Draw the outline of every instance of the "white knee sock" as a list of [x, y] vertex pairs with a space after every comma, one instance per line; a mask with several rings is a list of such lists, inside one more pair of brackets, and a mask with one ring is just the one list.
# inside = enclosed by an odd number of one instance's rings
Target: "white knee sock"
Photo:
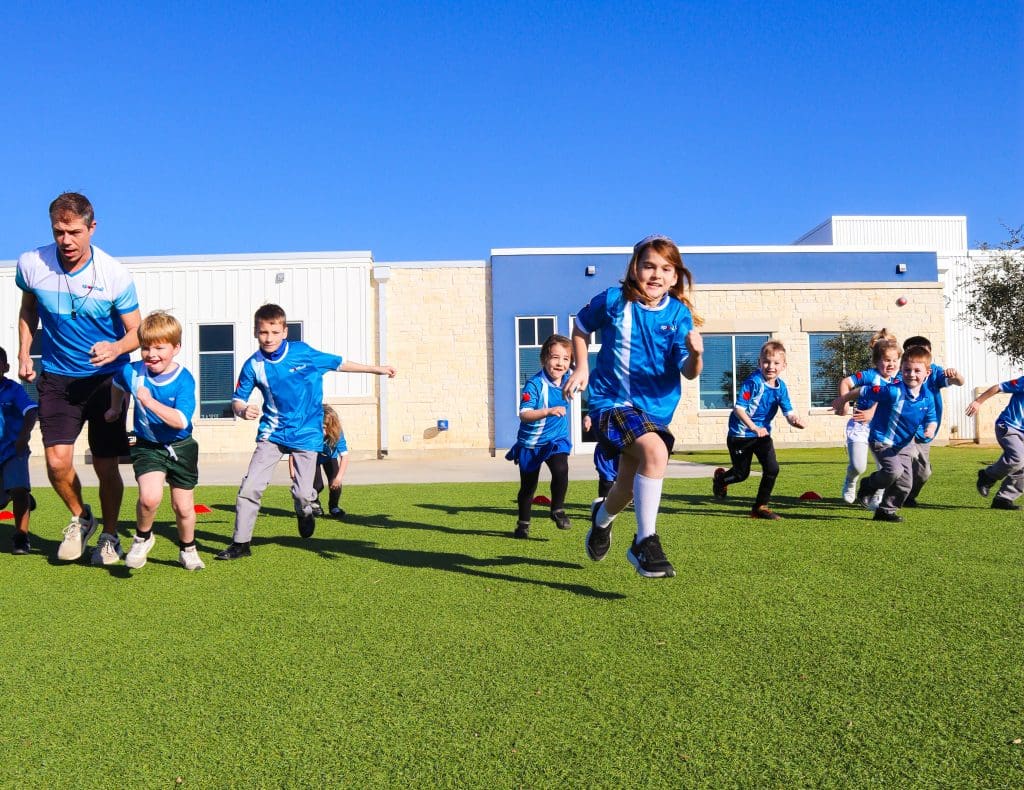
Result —
[[662, 492], [663, 480], [651, 478], [636, 474], [634, 481], [634, 508], [637, 520], [637, 543], [656, 533], [656, 523]]

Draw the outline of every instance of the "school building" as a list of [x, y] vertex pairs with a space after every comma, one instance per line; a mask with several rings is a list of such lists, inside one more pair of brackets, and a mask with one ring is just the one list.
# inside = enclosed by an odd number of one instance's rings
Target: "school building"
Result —
[[[393, 380], [362, 374], [327, 374], [324, 399], [339, 409], [355, 457], [383, 457], [400, 453], [499, 453], [515, 442], [519, 386], [539, 368], [539, 347], [550, 333], [571, 334], [574, 314], [598, 292], [619, 283], [633, 248], [613, 247], [495, 249], [484, 260], [376, 262], [369, 251], [120, 258], [133, 273], [143, 314], [155, 309], [169, 309], [184, 325], [180, 362], [194, 372], [199, 390], [195, 435], [205, 456], [248, 454], [255, 436], [255, 424], [232, 417], [229, 404], [240, 365], [255, 349], [251, 314], [264, 302], [281, 304], [289, 316], [289, 336], [358, 362], [393, 364], [400, 372]], [[801, 432], [778, 420], [773, 432], [778, 446], [838, 445], [843, 442], [845, 421], [828, 410], [836, 384], [817, 375], [816, 363], [829, 338], [851, 326], [887, 327], [901, 339], [917, 333], [931, 338], [936, 361], [963, 371], [968, 385], [945, 390], [945, 419], [939, 442], [952, 438], [992, 440], [991, 423], [1004, 399], [992, 399], [979, 419], [962, 416], [976, 389], [1015, 375], [960, 320], [963, 276], [984, 252], [968, 250], [965, 217], [833, 217], [786, 246], [681, 247], [685, 264], [694, 273], [696, 310], [704, 319], [705, 369], [697, 381], [683, 381], [683, 396], [672, 425], [680, 450], [723, 446], [733, 383], [745, 375], [763, 342], [771, 338], [786, 344], [788, 365], [783, 377], [807, 428]], [[0, 338], [16, 373], [18, 290], [14, 284], [14, 261], [0, 263], [0, 299], [5, 306]], [[591, 453], [592, 437], [584, 430], [585, 400], [575, 404], [571, 418], [574, 452]], [[600, 337], [592, 337], [591, 355], [599, 349]], [[84, 436], [75, 452], [85, 454]]]

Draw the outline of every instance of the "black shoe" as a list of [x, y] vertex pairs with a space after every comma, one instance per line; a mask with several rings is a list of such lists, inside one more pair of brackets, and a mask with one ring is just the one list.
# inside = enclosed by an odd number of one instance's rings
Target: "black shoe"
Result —
[[238, 543], [232, 542], [230, 545], [215, 555], [215, 559], [220, 560], [233, 560], [251, 556], [250, 543]]
[[1021, 506], [1016, 504], [1010, 500], [1001, 497], [997, 497], [993, 499], [991, 506], [992, 509], [1008, 510], [1012, 511], [1021, 510]]
[[675, 570], [664, 554], [657, 534], [653, 534], [644, 539], [641, 543], [637, 544], [635, 538], [631, 546], [627, 551], [627, 558], [640, 575], [650, 578], [675, 577]]
[[903, 507], [917, 508], [919, 506], [918, 501], [914, 498], [907, 498], [903, 503]]
[[558, 529], [565, 530], [569, 530], [571, 527], [571, 522], [563, 509], [559, 509], [551, 512], [551, 518], [555, 523]]
[[16, 530], [13, 537], [12, 555], [25, 555], [29, 553], [31, 549], [29, 535]]
[[751, 518], [767, 520], [778, 520], [782, 517], [772, 511], [766, 506], [761, 505], [752, 510], [750, 516]]
[[988, 497], [992, 483], [992, 482], [985, 473], [985, 469], [980, 469], [978, 472], [976, 486], [978, 493], [984, 497]]
[[592, 561], [600, 561], [604, 559], [610, 549], [611, 535], [611, 525], [605, 528], [599, 528], [595, 522], [597, 513], [605, 499], [595, 499], [591, 507], [591, 527], [587, 534], [585, 543], [587, 554]]
[[299, 536], [304, 539], [308, 539], [314, 534], [316, 521], [314, 513], [311, 513], [307, 515], [299, 515], [297, 518]]
[[867, 486], [867, 479], [863, 479], [859, 484], [857, 492], [857, 502], [865, 509], [871, 510], [871, 502], [876, 490]]
[[724, 500], [727, 496], [727, 490], [728, 486], [722, 480], [726, 471], [724, 468], [717, 468], [714, 472], [712, 483], [713, 495], [716, 499]]
[[317, 501], [311, 502], [312, 515], [315, 517], [320, 517], [324, 515], [321, 504]]
[[893, 523], [902, 523], [904, 519], [896, 513], [890, 513], [880, 510], [876, 510], [872, 520]]
[[340, 519], [345, 517], [346, 511], [339, 507], [337, 506], [331, 508], [329, 513], [332, 518], [336, 518]]
[[513, 537], [520, 539], [529, 539], [529, 530], [530, 522], [526, 521], [517, 521], [516, 529], [514, 530]]

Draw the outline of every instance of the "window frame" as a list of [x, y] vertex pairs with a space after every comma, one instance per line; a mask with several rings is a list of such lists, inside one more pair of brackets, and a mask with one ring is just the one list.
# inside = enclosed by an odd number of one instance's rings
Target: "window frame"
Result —
[[[226, 322], [211, 322], [196, 324], [197, 374], [196, 379], [198, 420], [232, 420], [236, 418], [232, 409], [230, 396], [224, 412], [218, 415], [210, 415], [204, 414], [204, 404], [221, 401], [203, 401], [203, 369], [204, 357], [229, 357], [231, 375], [229, 379], [230, 392], [233, 393], [236, 379], [236, 361], [235, 324]], [[230, 330], [231, 350], [220, 349], [213, 351], [203, 350], [202, 330], [209, 327], [225, 327]]]
[[[523, 350], [533, 348], [537, 350], [538, 360], [537, 367], [526, 374], [527, 379], [534, 374], [539, 367], [539, 352], [549, 334], [558, 334], [558, 316], [553, 315], [516, 315], [514, 321], [515, 356], [516, 361], [515, 392], [515, 400], [518, 411], [519, 395], [525, 383], [524, 375], [521, 367]], [[534, 344], [521, 343], [521, 326], [520, 321], [533, 321]], [[550, 320], [552, 324], [552, 331], [547, 335], [540, 337], [539, 324], [542, 321]]]
[[717, 406], [704, 406], [703, 387], [705, 376], [704, 371], [698, 376], [697, 387], [698, 413], [726, 413], [731, 411], [734, 407], [736, 388], [742, 383], [742, 379], [738, 380], [737, 373], [736, 344], [736, 338], [740, 337], [759, 338], [758, 351], [762, 345], [772, 339], [772, 332], [744, 332], [713, 332], [702, 335], [705, 345], [704, 361], [706, 370], [707, 358], [707, 342], [709, 338], [728, 337], [730, 342], [731, 371], [733, 385], [732, 402], [727, 405]]

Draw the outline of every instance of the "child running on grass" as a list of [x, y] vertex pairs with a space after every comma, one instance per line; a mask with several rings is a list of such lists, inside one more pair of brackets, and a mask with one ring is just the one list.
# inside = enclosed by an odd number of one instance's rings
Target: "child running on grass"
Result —
[[38, 407], [30, 398], [22, 385], [6, 376], [10, 368], [6, 350], [0, 347], [0, 508], [12, 503], [15, 529], [12, 541], [12, 554], [25, 555], [31, 551], [29, 530], [31, 510], [35, 507], [31, 494], [29, 466], [29, 439], [37, 418]]
[[749, 477], [752, 459], [756, 456], [762, 468], [762, 476], [751, 512], [751, 518], [775, 520], [781, 517], [767, 507], [779, 470], [771, 434], [771, 423], [780, 409], [790, 425], [801, 430], [805, 427], [792, 407], [787, 388], [780, 375], [786, 369], [786, 353], [784, 345], [777, 341], [768, 341], [761, 347], [757, 369], [744, 381], [737, 393], [735, 405], [729, 418], [727, 443], [733, 467], [728, 470], [716, 470], [713, 479], [713, 493], [718, 500], [726, 497], [728, 485], [744, 481]]
[[[324, 444], [318, 456], [314, 480], [314, 489], [317, 497], [313, 502], [313, 513], [315, 517], [323, 516], [323, 511], [319, 497], [325, 486], [329, 487], [329, 516], [341, 519], [346, 513], [340, 506], [343, 479], [349, 462], [348, 455], [348, 448], [340, 418], [334, 408], [324, 403], [323, 410]], [[290, 478], [295, 480], [295, 471], [292, 456], [288, 456]]]
[[876, 490], [883, 489], [884, 495], [874, 514], [874, 520], [889, 522], [902, 522], [903, 518], [897, 514], [913, 485], [914, 436], [920, 428], [925, 437], [933, 437], [937, 428], [937, 416], [934, 396], [926, 385], [931, 363], [931, 353], [924, 347], [916, 346], [905, 350], [902, 360], [900, 378], [889, 384], [881, 383], [870, 386], [855, 387], [844, 396], [845, 402], [852, 402], [863, 396], [866, 402], [878, 404], [870, 424], [870, 441], [879, 469], [867, 478], [862, 480], [858, 489], [858, 499], [862, 506], [870, 509], [871, 498]]
[[[639, 574], [648, 577], [674, 577], [675, 571], [661, 547], [656, 528], [664, 477], [674, 439], [668, 428], [681, 394], [680, 374], [693, 380], [702, 370], [703, 341], [694, 327], [695, 321], [688, 293], [692, 287], [692, 275], [684, 265], [677, 245], [666, 236], [654, 235], [636, 243], [621, 286], [599, 293], [577, 315], [573, 335], [576, 368], [563, 387], [568, 399], [589, 387], [589, 405], [598, 436], [609, 457], [619, 457], [618, 475], [606, 498], [592, 504], [591, 527], [586, 538], [586, 552], [593, 561], [603, 560], [610, 548], [612, 521], [633, 500], [638, 530], [626, 555]], [[599, 329], [602, 334], [602, 346], [592, 375], [587, 354], [589, 335]]]
[[[943, 409], [942, 389], [951, 385], [962, 386], [965, 378], [954, 368], [945, 368], [931, 361], [924, 386], [932, 393], [935, 403], [937, 418], [936, 432], [930, 437], [926, 437], [923, 432], [923, 428], [918, 430], [912, 445], [914, 453], [912, 465], [913, 480], [911, 490], [904, 504], [908, 507], [917, 507], [917, 497], [932, 473], [930, 462], [930, 452], [931, 442], [941, 425]], [[913, 346], [926, 348], [930, 356], [932, 350], [930, 340], [922, 336], [914, 336], [904, 341], [904, 351]]]
[[567, 411], [568, 404], [562, 392], [571, 364], [572, 347], [570, 338], [555, 334], [547, 338], [541, 348], [540, 359], [542, 368], [527, 381], [521, 393], [519, 416], [521, 422], [516, 443], [504, 457], [519, 465], [521, 485], [517, 496], [518, 518], [513, 537], [528, 539], [533, 499], [538, 483], [541, 465], [546, 464], [551, 474], [551, 503], [550, 517], [559, 529], [570, 530], [571, 524], [563, 508], [568, 486], [568, 454], [571, 449]]
[[195, 512], [193, 491], [198, 481], [198, 444], [192, 436], [192, 419], [196, 408], [195, 380], [189, 371], [174, 360], [181, 348], [182, 327], [177, 319], [165, 312], [157, 311], [145, 316], [137, 330], [142, 357], [141, 361], [128, 363], [113, 375], [111, 390], [111, 405], [104, 415], [108, 422], [119, 421], [128, 396], [134, 396], [136, 401], [133, 424], [136, 440], [130, 449], [133, 468], [139, 489], [136, 511], [137, 531], [125, 560], [125, 566], [134, 569], [143, 567], [156, 541], [152, 531], [156, 512], [162, 500], [164, 481], [168, 483], [179, 536], [179, 561], [187, 571], [201, 570], [205, 566], [198, 553], [194, 538]]
[[[324, 445], [322, 376], [329, 371], [370, 373], [393, 377], [397, 371], [391, 365], [375, 366], [344, 360], [339, 356], [319, 351], [300, 341], [287, 341], [287, 320], [285, 310], [276, 304], [264, 304], [254, 314], [254, 334], [260, 347], [243, 365], [231, 406], [236, 417], [250, 420], [260, 419], [256, 446], [236, 500], [236, 513], [232, 543], [215, 556], [220, 560], [231, 560], [251, 556], [250, 544], [263, 493], [269, 484], [275, 467], [284, 455], [290, 454], [294, 473], [291, 490], [300, 538], [310, 538], [315, 529], [313, 478], [318, 455]], [[247, 402], [255, 388], [263, 395], [263, 408]]]
[[[838, 395], [831, 405], [837, 415], [842, 416], [846, 414], [847, 402], [843, 399], [852, 388], [859, 386], [872, 386], [877, 383], [891, 383], [898, 373], [901, 350], [894, 335], [883, 328], [873, 335], [869, 343], [871, 350], [873, 368], [858, 372], [841, 380], [838, 385]], [[849, 461], [842, 492], [842, 499], [851, 505], [856, 501], [857, 481], [866, 470], [869, 451], [869, 423], [872, 415], [871, 404], [862, 398], [856, 404], [846, 427], [846, 442]], [[873, 502], [876, 508], [881, 495]]]
[[1003, 482], [991, 505], [992, 509], [1020, 510], [1021, 506], [1014, 503], [1024, 492], [1024, 378], [1016, 378], [990, 387], [969, 404], [965, 411], [968, 416], [976, 415], [984, 402], [1000, 392], [1011, 393], [1010, 401], [997, 418], [995, 424], [996, 438], [1003, 450], [1001, 457], [994, 463], [978, 471], [976, 487], [981, 496], [988, 497], [991, 488], [1002, 478]]

